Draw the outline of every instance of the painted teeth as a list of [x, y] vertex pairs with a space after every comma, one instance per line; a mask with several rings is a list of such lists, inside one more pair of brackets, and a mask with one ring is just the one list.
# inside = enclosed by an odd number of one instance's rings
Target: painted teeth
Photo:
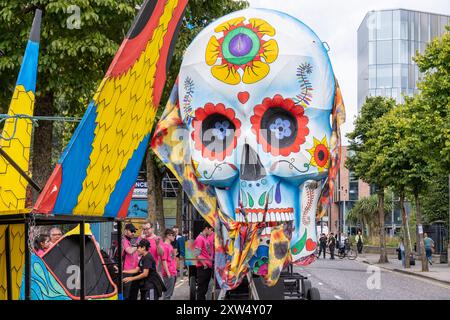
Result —
[[267, 227], [263, 229], [261, 235], [270, 235], [271, 233], [271, 228], [269, 227]]
[[294, 215], [293, 213], [277, 212], [268, 212], [265, 214], [261, 213], [249, 213], [245, 216], [244, 214], [240, 213], [236, 213], [235, 217], [235, 221], [240, 222], [256, 223], [260, 223], [264, 221], [267, 222], [278, 222], [293, 221], [294, 219]]

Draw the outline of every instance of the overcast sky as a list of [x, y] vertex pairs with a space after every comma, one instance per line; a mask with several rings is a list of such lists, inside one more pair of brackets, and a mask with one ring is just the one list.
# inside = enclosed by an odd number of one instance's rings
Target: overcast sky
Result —
[[[450, 15], [450, 0], [307, 0], [247, 0], [252, 8], [269, 8], [285, 12], [297, 18], [313, 29], [321, 40], [328, 43], [331, 49], [329, 54], [334, 71], [340, 85], [347, 111], [347, 119], [342, 131], [343, 135], [353, 129], [353, 122], [357, 112], [357, 30], [367, 12], [373, 10], [402, 8], [407, 9]], [[343, 143], [347, 145], [347, 139], [343, 138]]]

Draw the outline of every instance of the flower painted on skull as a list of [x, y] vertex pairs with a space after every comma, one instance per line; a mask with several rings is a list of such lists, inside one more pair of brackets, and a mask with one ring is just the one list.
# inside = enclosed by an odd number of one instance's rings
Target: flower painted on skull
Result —
[[216, 105], [208, 102], [204, 107], [196, 109], [195, 113], [195, 117], [192, 122], [194, 130], [191, 136], [194, 141], [195, 149], [201, 151], [203, 156], [211, 160], [216, 160], [223, 161], [225, 157], [230, 155], [237, 144], [237, 141], [240, 135], [240, 130], [241, 124], [240, 120], [236, 118], [234, 110], [230, 108], [225, 108], [224, 104], [220, 103]]
[[300, 145], [306, 141], [305, 137], [309, 134], [309, 130], [307, 126], [309, 119], [304, 114], [304, 108], [296, 106], [292, 99], [285, 99], [280, 95], [276, 95], [272, 98], [265, 98], [262, 103], [254, 108], [254, 114], [250, 119], [252, 126], [252, 131], [256, 134], [258, 143], [262, 145], [264, 151], [276, 156], [280, 155], [285, 156], [300, 151]]
[[307, 150], [310, 154], [312, 157], [310, 163], [313, 166], [317, 167], [319, 172], [321, 172], [329, 168], [329, 164], [330, 154], [328, 144], [325, 135], [321, 141], [320, 141], [314, 137], [313, 139], [314, 143], [314, 147], [308, 150]]
[[279, 117], [275, 122], [270, 125], [270, 132], [271, 130], [274, 135], [275, 133], [276, 138], [280, 140], [284, 138], [284, 137], [288, 137], [291, 136], [292, 132], [290, 128], [290, 122], [287, 120], [283, 120]]
[[[217, 79], [225, 83], [232, 85], [238, 85], [241, 81], [241, 74], [237, 71], [242, 70], [242, 82], [249, 84], [255, 83], [266, 77], [270, 70], [269, 64], [273, 63], [277, 59], [279, 50], [277, 42], [274, 39], [264, 40], [264, 36], [275, 36], [275, 30], [270, 24], [261, 19], [251, 18], [245, 23], [246, 18], [241, 17], [226, 21], [218, 26], [214, 30], [216, 33], [223, 32], [223, 36], [219, 38], [215, 36], [211, 37], [206, 48], [205, 60], [208, 65], [212, 66], [211, 71], [212, 75]], [[221, 64], [216, 65], [217, 61]]]

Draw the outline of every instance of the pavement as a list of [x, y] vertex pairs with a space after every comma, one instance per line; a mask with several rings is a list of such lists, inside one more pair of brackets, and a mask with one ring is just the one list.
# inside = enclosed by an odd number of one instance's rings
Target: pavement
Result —
[[389, 263], [383, 264], [378, 264], [379, 254], [361, 254], [357, 256], [357, 260], [364, 263], [377, 266], [384, 269], [429, 279], [441, 282], [445, 284], [450, 284], [450, 267], [447, 263], [443, 264], [439, 263], [439, 258], [435, 256], [433, 259], [433, 264], [429, 266], [429, 271], [424, 273], [421, 269], [421, 262], [416, 256], [416, 264], [408, 269], [403, 268], [402, 264], [397, 255], [388, 255]]

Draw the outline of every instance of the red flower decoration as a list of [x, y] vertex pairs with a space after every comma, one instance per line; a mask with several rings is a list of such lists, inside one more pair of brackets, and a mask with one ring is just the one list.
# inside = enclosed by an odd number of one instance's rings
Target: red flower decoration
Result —
[[154, 149], [157, 147], [161, 146], [165, 137], [168, 133], [168, 129], [166, 128], [161, 127], [159, 123], [158, 122], [156, 129], [155, 128], [155, 133], [151, 142], [151, 146], [153, 150]]
[[[212, 103], [208, 103], [202, 108], [196, 109], [194, 118], [192, 123], [194, 130], [191, 135], [191, 136], [194, 141], [194, 145], [195, 149], [202, 152], [202, 156], [212, 160], [216, 160], [223, 161], [226, 156], [230, 156], [237, 144], [237, 140], [240, 135], [241, 121], [235, 117], [234, 109], [229, 108], [225, 108], [224, 104], [220, 103], [216, 105]], [[203, 140], [203, 122], [212, 116], [218, 116], [219, 118], [228, 120], [234, 127], [232, 139], [223, 150], [211, 149], [206, 146]], [[229, 141], [231, 137], [227, 136], [227, 141]], [[213, 128], [205, 128], [209, 130]]]
[[[299, 152], [301, 144], [305, 143], [306, 139], [305, 137], [309, 134], [309, 130], [307, 126], [309, 119], [304, 114], [304, 108], [296, 105], [293, 100], [289, 98], [285, 99], [280, 95], [276, 94], [273, 99], [266, 97], [261, 104], [254, 107], [254, 114], [250, 119], [252, 126], [252, 131], [256, 134], [257, 140], [262, 146], [264, 151], [276, 156], [280, 155], [287, 156], [292, 153]], [[277, 118], [279, 113], [273, 113], [274, 118], [270, 118], [268, 111], [273, 108], [282, 109], [285, 117], [291, 119], [290, 124], [289, 131], [286, 131], [287, 142], [284, 143], [272, 144], [268, 141], [267, 136], [264, 132], [274, 131], [266, 124], [264, 128], [263, 122], [278, 123], [276, 120], [281, 121]], [[295, 135], [292, 137], [289, 135]]]

